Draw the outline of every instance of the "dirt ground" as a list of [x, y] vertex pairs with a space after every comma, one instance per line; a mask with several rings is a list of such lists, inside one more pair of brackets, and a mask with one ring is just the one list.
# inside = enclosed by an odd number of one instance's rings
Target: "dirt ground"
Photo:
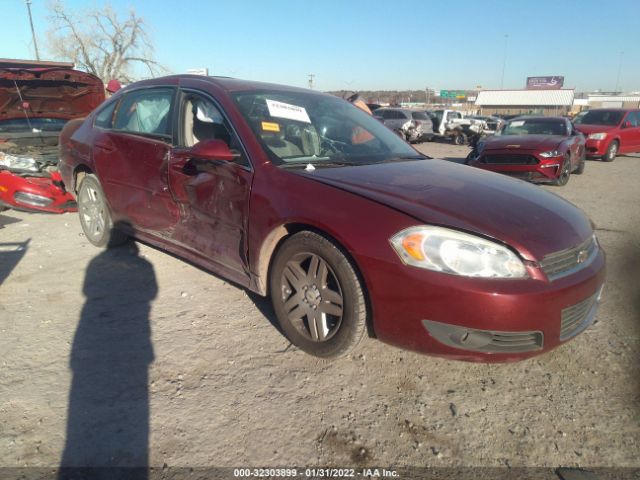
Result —
[[[293, 348], [273, 326], [273, 314], [265, 300], [167, 254], [142, 244], [108, 252], [91, 246], [83, 236], [76, 214], [44, 215], [7, 211], [0, 214], [0, 466], [57, 466], [64, 455], [66, 464], [181, 466], [451, 466], [640, 466], [640, 157], [619, 157], [612, 163], [588, 162], [583, 176], [573, 176], [566, 187], [543, 187], [582, 207], [597, 225], [597, 234], [608, 256], [608, 279], [596, 323], [576, 339], [546, 355], [518, 363], [489, 365], [450, 361], [409, 353], [368, 338], [354, 355], [332, 362], [320, 361]], [[428, 154], [457, 162], [467, 155], [468, 148], [428, 142], [417, 147]], [[93, 425], [88, 435], [80, 426]]]

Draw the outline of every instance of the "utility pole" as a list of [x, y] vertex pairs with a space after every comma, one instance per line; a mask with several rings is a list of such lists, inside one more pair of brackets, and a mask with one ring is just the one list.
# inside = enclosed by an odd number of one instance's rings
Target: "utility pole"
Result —
[[32, 35], [34, 46], [37, 61], [41, 60], [40, 59], [35, 32], [33, 24], [31, 10], [31, 6], [32, 0], [25, 0], [27, 6], [30, 24]]
[[622, 50], [620, 53], [620, 57], [618, 70], [617, 75], [615, 88], [614, 93], [618, 93], [619, 88], [619, 84], [621, 71], [623, 56], [624, 52]]
[[309, 74], [308, 76], [309, 78], [308, 83], [309, 89], [313, 89], [313, 80], [315, 76], [315, 74]]
[[504, 51], [503, 59], [502, 72], [501, 78], [500, 89], [503, 89], [504, 85], [504, 77], [506, 64], [507, 56], [508, 38], [509, 38], [508, 34], [505, 34], [504, 37], [505, 38]]

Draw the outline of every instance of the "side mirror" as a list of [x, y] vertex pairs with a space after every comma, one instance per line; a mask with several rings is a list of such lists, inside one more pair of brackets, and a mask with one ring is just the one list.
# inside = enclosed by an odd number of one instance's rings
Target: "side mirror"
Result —
[[628, 120], [623, 123], [622, 128], [631, 128], [632, 126], [632, 125], [631, 121]]
[[214, 161], [225, 161], [232, 162], [237, 156], [237, 154], [232, 153], [228, 145], [223, 140], [206, 140], [197, 143], [189, 150], [191, 158]]

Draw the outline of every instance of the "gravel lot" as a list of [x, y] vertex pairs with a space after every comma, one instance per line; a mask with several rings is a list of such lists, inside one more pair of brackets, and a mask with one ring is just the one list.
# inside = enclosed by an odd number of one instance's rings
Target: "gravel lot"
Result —
[[[587, 162], [585, 175], [572, 177], [566, 188], [544, 187], [585, 209], [597, 226], [597, 234], [608, 255], [608, 280], [596, 323], [577, 339], [544, 356], [513, 364], [489, 365], [448, 361], [406, 352], [369, 338], [354, 355], [331, 363], [318, 360], [292, 348], [275, 328], [268, 302], [167, 254], [142, 244], [113, 251], [100, 251], [84, 239], [76, 214], [57, 216], [6, 211], [0, 214], [0, 466], [57, 466], [64, 454], [66, 463], [137, 465], [147, 462], [153, 466], [410, 466], [640, 466], [640, 157], [619, 157], [613, 163]], [[428, 142], [417, 148], [430, 155], [461, 162], [469, 148]], [[92, 424], [94, 437], [80, 432], [80, 425]]]

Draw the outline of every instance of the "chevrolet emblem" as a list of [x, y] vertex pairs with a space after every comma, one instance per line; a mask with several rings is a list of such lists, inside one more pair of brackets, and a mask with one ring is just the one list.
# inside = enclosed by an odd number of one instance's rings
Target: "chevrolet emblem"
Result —
[[577, 255], [576, 260], [577, 264], [581, 264], [585, 262], [587, 260], [588, 256], [588, 251], [586, 250], [581, 250]]

